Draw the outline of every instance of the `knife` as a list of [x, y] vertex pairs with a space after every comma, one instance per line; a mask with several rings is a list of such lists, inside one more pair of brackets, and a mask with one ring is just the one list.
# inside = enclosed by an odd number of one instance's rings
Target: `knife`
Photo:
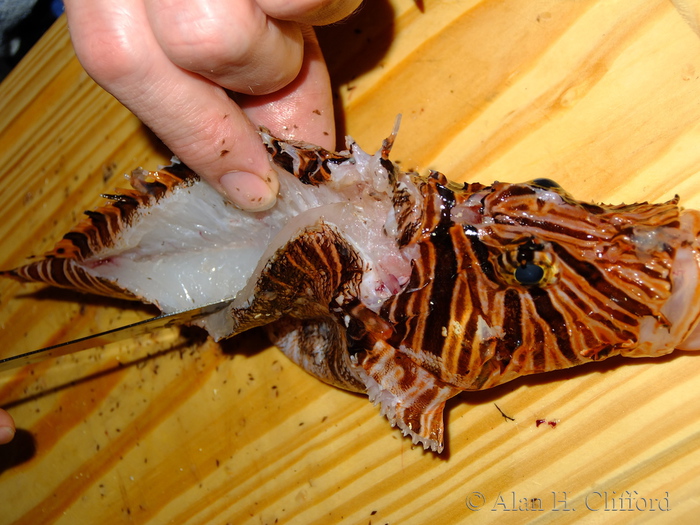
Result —
[[35, 363], [45, 359], [63, 356], [83, 350], [100, 346], [145, 334], [157, 329], [185, 324], [208, 316], [222, 310], [231, 304], [234, 299], [228, 299], [223, 301], [212, 303], [192, 309], [162, 315], [96, 334], [21, 354], [0, 359], [0, 372], [13, 368]]

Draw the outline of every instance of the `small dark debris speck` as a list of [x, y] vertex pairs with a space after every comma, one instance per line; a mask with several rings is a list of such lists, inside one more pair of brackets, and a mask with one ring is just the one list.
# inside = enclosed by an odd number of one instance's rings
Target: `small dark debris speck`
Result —
[[511, 417], [504, 413], [496, 403], [494, 403], [494, 405], [498, 410], [502, 416], [505, 420], [515, 421], [516, 420], [512, 417]]

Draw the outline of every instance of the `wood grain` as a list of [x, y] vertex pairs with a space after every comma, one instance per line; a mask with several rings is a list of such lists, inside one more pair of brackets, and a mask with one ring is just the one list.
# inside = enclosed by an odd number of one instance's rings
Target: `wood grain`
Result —
[[[689, 524], [700, 506], [700, 412], [694, 402], [700, 391], [700, 357], [681, 352], [662, 359], [616, 360], [517, 381], [490, 391], [459, 396], [449, 407], [446, 451], [441, 457], [417, 449], [387, 424], [365, 398], [333, 389], [304, 374], [254, 333], [219, 346], [190, 331], [165, 330], [140, 339], [0, 374], [0, 405], [10, 410], [20, 429], [14, 443], [0, 447], [0, 523], [346, 523], [585, 522], [670, 521]], [[407, 167], [439, 169], [453, 179], [487, 182], [551, 177], [579, 198], [606, 202], [659, 201], [680, 193], [686, 206], [700, 209], [700, 40], [667, 1], [382, 1], [370, 2], [348, 22], [319, 31], [337, 92], [340, 127], [368, 150], [376, 149], [400, 112], [404, 116], [393, 157]], [[138, 121], [87, 77], [74, 57], [62, 18], [0, 87], [0, 267], [9, 268], [49, 249], [103, 193], [123, 184], [122, 174], [138, 166], [155, 167], [170, 155]], [[124, 302], [98, 299], [1, 280], [0, 285], [0, 355], [9, 355], [149, 317], [154, 310]], [[616, 511], [602, 499], [624, 496], [630, 490], [633, 511]]]

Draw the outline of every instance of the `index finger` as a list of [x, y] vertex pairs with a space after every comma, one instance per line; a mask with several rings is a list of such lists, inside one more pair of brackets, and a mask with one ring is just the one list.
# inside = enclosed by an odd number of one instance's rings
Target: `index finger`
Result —
[[[79, 0], [66, 0], [66, 11], [76, 53], [90, 75], [125, 105], [162, 139], [165, 144], [196, 172], [238, 204], [247, 209], [264, 209], [274, 202], [277, 189], [277, 180], [256, 130], [243, 112], [230, 98], [224, 89], [210, 81], [178, 67], [169, 60], [158, 44], [150, 28], [143, 3], [138, 0], [127, 0], [117, 3], [105, 0], [86, 2]], [[221, 184], [224, 174], [227, 178], [228, 184]]]

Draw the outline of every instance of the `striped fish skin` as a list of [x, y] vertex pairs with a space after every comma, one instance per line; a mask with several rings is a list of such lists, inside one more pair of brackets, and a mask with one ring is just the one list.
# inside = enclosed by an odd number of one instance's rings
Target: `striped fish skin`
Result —
[[[280, 172], [282, 192], [274, 210], [255, 214], [232, 209], [184, 165], [176, 163], [157, 172], [135, 171], [131, 178], [134, 189], [108, 196], [112, 203], [91, 213], [43, 259], [9, 272], [22, 279], [154, 302], [166, 311], [182, 307], [163, 298], [167, 291], [149, 292], [113, 273], [125, 265], [131, 274], [149, 270], [131, 264], [149, 237], [141, 234], [158, 210], [202, 200], [210, 215], [225, 214], [226, 231], [203, 222], [187, 239], [211, 238], [217, 247], [230, 235], [239, 253], [249, 254], [254, 263], [229, 279], [238, 282], [225, 292], [235, 299], [231, 308], [201, 323], [216, 338], [228, 337], [257, 326], [266, 326], [274, 342], [298, 365], [329, 384], [368, 395], [386, 417], [416, 442], [439, 453], [444, 443], [443, 409], [447, 400], [463, 391], [487, 389], [521, 376], [566, 368], [619, 355], [633, 357], [665, 355], [677, 348], [700, 350], [700, 303], [699, 212], [680, 210], [677, 198], [662, 204], [603, 205], [579, 202], [551, 180], [540, 179], [526, 183], [455, 184], [436, 171], [425, 177], [400, 171], [388, 158], [395, 134], [389, 137], [375, 156], [367, 155], [349, 140], [348, 151], [337, 153], [306, 144], [281, 141], [262, 131], [262, 137]], [[187, 300], [200, 304], [224, 297], [196, 297], [200, 286], [177, 280]], [[199, 245], [191, 249], [221, 274], [216, 258]], [[192, 274], [211, 280], [211, 275], [199, 269]], [[168, 258], [157, 250], [145, 259]], [[265, 239], [260, 247], [243, 237]]]

